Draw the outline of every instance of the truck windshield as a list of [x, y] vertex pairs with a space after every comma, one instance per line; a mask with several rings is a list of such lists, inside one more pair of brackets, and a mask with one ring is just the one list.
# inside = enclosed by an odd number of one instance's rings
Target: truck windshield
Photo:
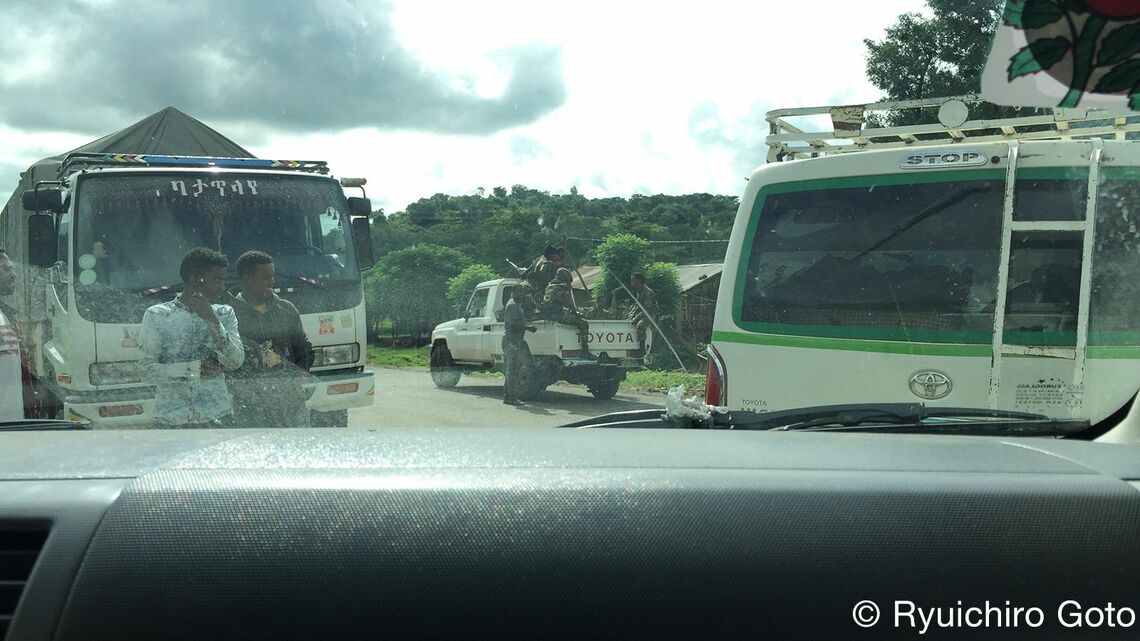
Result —
[[231, 268], [242, 253], [256, 249], [272, 254], [278, 272], [278, 287], [315, 288], [360, 283], [344, 196], [334, 181], [314, 176], [212, 173], [208, 175], [163, 173], [87, 177], [78, 183], [76, 217], [71, 226], [76, 235], [75, 256], [72, 267], [78, 295], [110, 289], [125, 293], [156, 296], [148, 299], [152, 304], [165, 295], [152, 289], [179, 285], [179, 257], [192, 247], [201, 246], [218, 249], [228, 256]]
[[[1000, 253], [1003, 186], [1002, 178], [894, 184], [881, 177], [872, 177], [801, 183], [794, 190], [781, 185], [757, 197], [745, 274], [739, 284], [737, 317], [742, 326], [754, 331], [819, 336], [910, 341], [990, 344], [992, 335]], [[1081, 234], [1069, 232], [1016, 234], [1012, 236], [1005, 332], [1007, 340], [1024, 344], [1074, 345], [1081, 267]], [[1117, 330], [1139, 311], [1127, 281], [1122, 280], [1120, 257], [1136, 244], [1135, 232], [1120, 228], [1119, 202], [1134, 182], [1109, 181], [1102, 186], [1098, 219], [1101, 227], [1093, 263], [1092, 333]], [[1084, 217], [1087, 174], [1018, 181], [1014, 218], [1020, 220], [1080, 220]]]

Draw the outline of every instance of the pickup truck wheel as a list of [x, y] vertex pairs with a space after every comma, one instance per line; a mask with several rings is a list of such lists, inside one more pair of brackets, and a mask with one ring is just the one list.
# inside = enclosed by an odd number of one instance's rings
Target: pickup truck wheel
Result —
[[536, 364], [528, 349], [524, 348], [525, 354], [521, 360], [522, 366], [519, 375], [520, 400], [532, 400], [545, 390], [548, 384], [544, 380], [542, 374]]
[[430, 358], [430, 372], [433, 382], [438, 388], [445, 389], [454, 388], [460, 380], [461, 372], [455, 367], [448, 349], [443, 345], [436, 345], [432, 347]]
[[612, 398], [617, 392], [619, 388], [621, 380], [618, 378], [605, 378], [589, 383], [587, 386], [588, 391], [597, 399], [602, 400], [607, 400]]

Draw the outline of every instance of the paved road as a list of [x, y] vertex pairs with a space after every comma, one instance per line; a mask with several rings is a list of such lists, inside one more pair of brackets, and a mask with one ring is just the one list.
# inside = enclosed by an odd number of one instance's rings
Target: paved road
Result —
[[502, 378], [463, 376], [458, 386], [450, 390], [442, 390], [435, 387], [426, 368], [375, 368], [376, 394], [374, 406], [349, 410], [349, 428], [362, 427], [426, 426], [437, 427], [526, 426], [541, 427], [556, 426], [588, 417], [610, 412], [663, 406], [665, 393], [651, 394], [632, 393], [622, 390], [610, 401], [595, 400], [582, 385], [556, 384], [525, 406], [516, 408], [502, 404]]

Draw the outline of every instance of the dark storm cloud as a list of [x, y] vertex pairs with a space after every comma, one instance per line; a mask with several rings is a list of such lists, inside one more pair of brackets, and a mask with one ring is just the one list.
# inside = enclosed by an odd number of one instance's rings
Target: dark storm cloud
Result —
[[373, 127], [465, 134], [484, 134], [535, 121], [565, 101], [560, 49], [538, 45], [516, 48], [495, 57], [511, 78], [501, 96], [487, 99], [455, 86], [464, 84], [443, 72], [426, 67], [396, 41], [388, 5], [366, 0], [216, 0], [131, 2], [120, 0], [94, 2], [6, 0], [0, 5], [0, 24], [22, 26], [0, 38], [0, 123], [23, 130], [107, 133], [170, 104], [206, 122], [245, 122], [294, 131], [323, 131]]

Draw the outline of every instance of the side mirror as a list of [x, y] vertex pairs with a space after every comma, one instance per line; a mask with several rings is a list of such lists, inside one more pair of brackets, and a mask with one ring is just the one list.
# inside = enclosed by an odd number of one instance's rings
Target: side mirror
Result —
[[46, 211], [56, 213], [66, 213], [69, 204], [66, 192], [61, 186], [37, 186], [36, 188], [24, 191], [21, 196], [22, 207], [27, 211], [40, 212]]
[[350, 216], [362, 216], [367, 217], [371, 216], [372, 212], [370, 201], [368, 198], [358, 197], [347, 197], [347, 203]]
[[372, 245], [371, 236], [371, 226], [368, 217], [358, 217], [351, 220], [352, 231], [355, 244], [356, 254], [360, 269], [364, 270], [373, 266], [375, 262]]
[[28, 235], [28, 263], [35, 267], [45, 268], [50, 267], [58, 261], [57, 250], [57, 232], [54, 217], [49, 214], [35, 214], [28, 217], [27, 225]]

